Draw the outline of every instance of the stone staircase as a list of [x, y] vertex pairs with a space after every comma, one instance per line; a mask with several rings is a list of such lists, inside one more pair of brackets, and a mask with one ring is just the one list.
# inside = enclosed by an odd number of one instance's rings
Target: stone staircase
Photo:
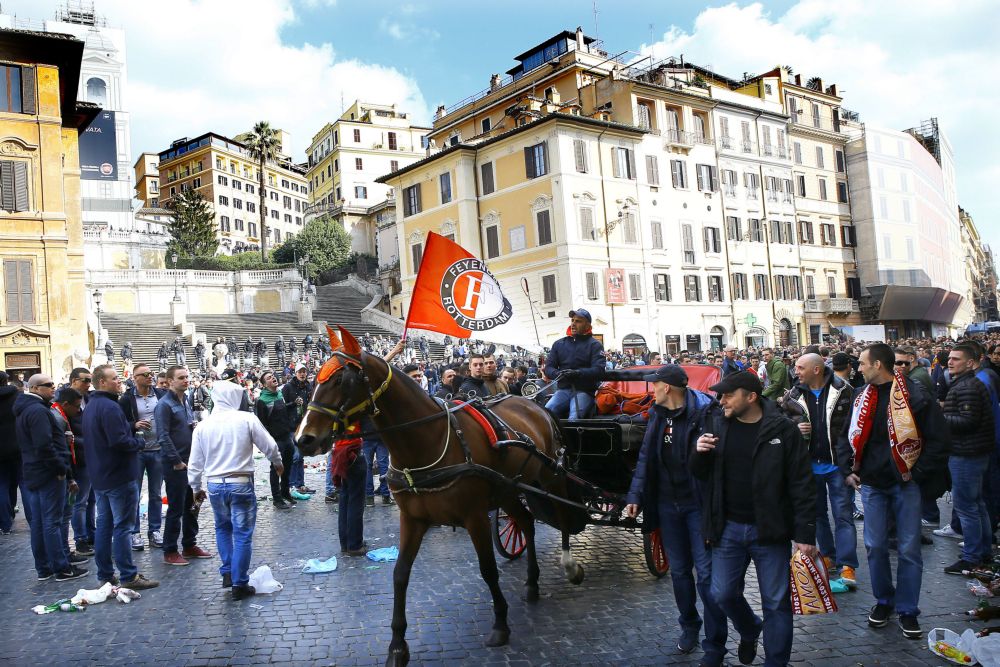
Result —
[[[173, 327], [171, 315], [104, 313], [101, 318], [102, 325], [107, 331], [115, 352], [115, 362], [118, 368], [122, 369], [121, 349], [128, 340], [132, 343], [133, 353], [133, 363], [148, 363], [153, 371], [158, 371], [156, 354], [163, 341], [171, 342], [179, 333], [179, 327]], [[184, 340], [188, 359], [194, 360], [194, 353], [189, 340]], [[127, 369], [131, 375], [131, 367]]]

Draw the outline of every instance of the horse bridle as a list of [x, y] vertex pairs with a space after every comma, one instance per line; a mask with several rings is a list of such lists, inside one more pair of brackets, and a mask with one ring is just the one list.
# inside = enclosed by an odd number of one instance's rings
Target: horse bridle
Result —
[[346, 365], [356, 367], [359, 378], [363, 381], [369, 397], [362, 402], [348, 408], [343, 405], [335, 408], [311, 399], [307, 407], [307, 411], [317, 412], [333, 419], [333, 426], [331, 430], [336, 432], [340, 426], [346, 432], [350, 426], [351, 418], [361, 413], [372, 416], [377, 416], [380, 411], [375, 402], [387, 391], [393, 376], [392, 365], [387, 363], [387, 377], [377, 389], [373, 390], [363, 364], [364, 352], [361, 357], [356, 358], [341, 351], [334, 351], [334, 356], [342, 359]]

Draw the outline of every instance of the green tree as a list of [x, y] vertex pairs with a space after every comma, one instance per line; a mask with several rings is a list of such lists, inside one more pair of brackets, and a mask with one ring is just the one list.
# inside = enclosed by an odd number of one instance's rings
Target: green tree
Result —
[[340, 223], [324, 216], [311, 221], [304, 226], [301, 232], [275, 249], [273, 255], [275, 262], [294, 262], [297, 257], [309, 256], [309, 270], [311, 275], [339, 266], [351, 256], [351, 241], [350, 236]]
[[267, 256], [267, 241], [268, 237], [265, 180], [265, 168], [267, 163], [275, 161], [277, 157], [279, 146], [279, 140], [275, 129], [271, 127], [269, 121], [261, 121], [256, 123], [251, 131], [240, 136], [249, 153], [257, 162], [260, 223], [261, 256], [266, 262]]
[[189, 187], [170, 200], [167, 205], [174, 215], [167, 228], [171, 238], [168, 244], [167, 257], [175, 252], [181, 257], [214, 255], [217, 251], [218, 245], [214, 212], [200, 192]]

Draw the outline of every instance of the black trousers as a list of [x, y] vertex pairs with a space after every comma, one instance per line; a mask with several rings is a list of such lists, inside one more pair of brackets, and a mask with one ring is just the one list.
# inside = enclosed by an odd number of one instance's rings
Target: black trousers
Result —
[[290, 499], [290, 491], [289, 480], [291, 472], [292, 461], [294, 454], [294, 445], [289, 435], [281, 439], [276, 439], [277, 444], [281, 455], [283, 469], [283, 474], [279, 477], [273, 465], [270, 466], [270, 483], [272, 499], [276, 501], [281, 498]]
[[197, 518], [193, 510], [194, 502], [193, 493], [188, 482], [187, 470], [174, 470], [171, 462], [163, 461], [163, 478], [165, 483], [168, 505], [163, 528], [163, 553], [178, 552], [178, 537], [184, 549], [195, 546], [199, 529]]

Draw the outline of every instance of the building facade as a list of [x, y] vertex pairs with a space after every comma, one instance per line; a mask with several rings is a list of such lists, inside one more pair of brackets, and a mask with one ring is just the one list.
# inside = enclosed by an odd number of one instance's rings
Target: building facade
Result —
[[134, 164], [133, 168], [135, 183], [135, 196], [140, 202], [140, 207], [154, 209], [160, 208], [158, 153], [142, 152]]

